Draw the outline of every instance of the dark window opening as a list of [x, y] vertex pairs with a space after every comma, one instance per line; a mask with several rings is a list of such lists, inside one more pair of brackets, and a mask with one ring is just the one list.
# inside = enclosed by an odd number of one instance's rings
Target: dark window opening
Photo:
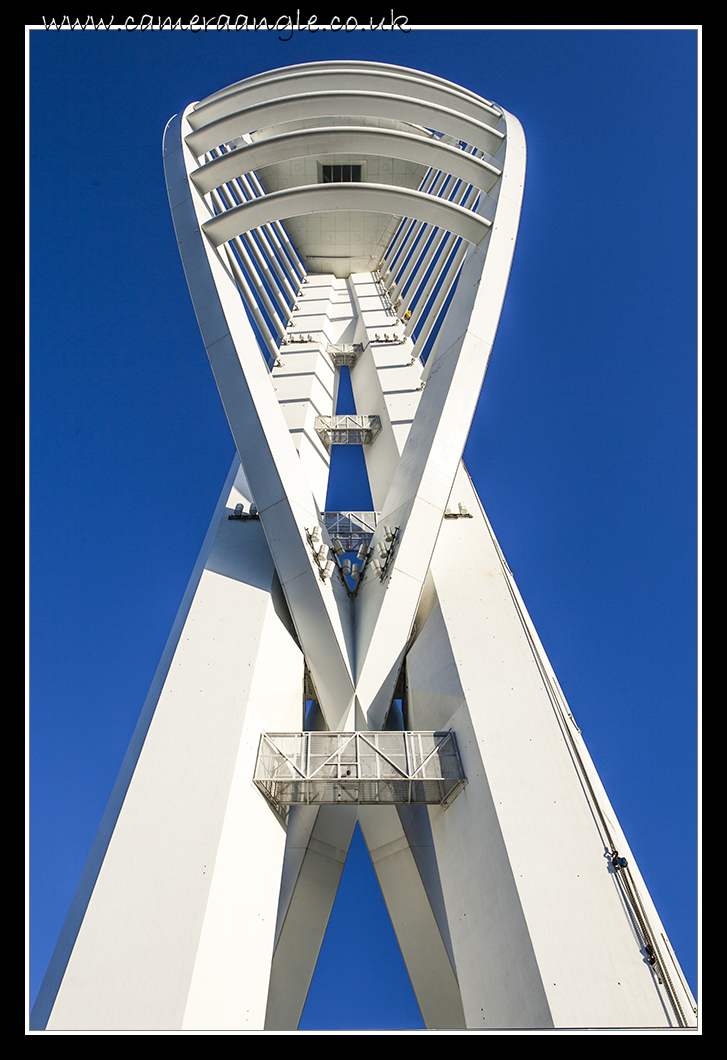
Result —
[[322, 183], [339, 182], [361, 182], [362, 178], [362, 166], [353, 164], [344, 164], [340, 165], [321, 165]]

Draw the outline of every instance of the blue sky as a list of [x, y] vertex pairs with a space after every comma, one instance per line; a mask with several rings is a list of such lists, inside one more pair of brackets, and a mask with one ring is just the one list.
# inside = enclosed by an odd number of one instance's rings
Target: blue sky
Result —
[[[187, 293], [169, 214], [161, 162], [161, 136], [170, 116], [225, 85], [266, 69], [318, 59], [363, 57], [437, 73], [500, 104], [520, 118], [528, 141], [528, 171], [519, 238], [500, 328], [465, 454], [468, 468], [694, 992], [698, 987], [698, 121], [698, 33], [693, 30], [514, 29], [506, 30], [414, 30], [409, 33], [297, 33], [287, 42], [270, 33], [29, 32], [29, 541], [30, 545], [29, 996], [34, 1000], [233, 456], [233, 447]], [[304, 1016], [303, 1027], [416, 1028], [418, 1015], [365, 852], [357, 839], [343, 881]], [[342, 951], [354, 962], [356, 978], [339, 974]]]

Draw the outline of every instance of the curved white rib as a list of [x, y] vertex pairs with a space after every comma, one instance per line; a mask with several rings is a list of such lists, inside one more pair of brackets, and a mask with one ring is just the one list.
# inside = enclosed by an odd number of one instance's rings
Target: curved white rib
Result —
[[442, 199], [416, 191], [369, 183], [332, 183], [320, 185], [304, 186], [271, 193], [234, 207], [206, 222], [202, 229], [215, 248], [243, 233], [267, 224], [276, 219], [285, 219], [306, 214], [345, 210], [381, 213], [418, 218], [428, 223], [448, 230], [474, 244], [479, 244], [491, 228], [490, 222], [468, 210]]
[[223, 97], [200, 103], [189, 117], [190, 126], [195, 129], [245, 108], [251, 107], [289, 95], [306, 96], [314, 92], [345, 92], [353, 90], [398, 95], [428, 102], [437, 106], [456, 109], [459, 113], [486, 124], [497, 125], [501, 114], [485, 101], [469, 96], [456, 87], [424, 80], [410, 71], [393, 68], [378, 68], [374, 66], [348, 70], [337, 65], [332, 68], [283, 72], [253, 84], [244, 82]]
[[226, 142], [260, 128], [295, 120], [325, 117], [353, 117], [374, 118], [383, 117], [433, 128], [479, 147], [488, 154], [494, 155], [504, 141], [504, 134], [488, 125], [448, 107], [413, 98], [366, 91], [325, 91], [274, 99], [256, 104], [223, 116], [202, 126], [185, 137], [186, 143], [197, 157]]
[[194, 104], [195, 111], [214, 101], [229, 97], [245, 85], [258, 85], [291, 74], [313, 73], [333, 68], [340, 73], [356, 73], [364, 75], [374, 72], [385, 72], [414, 78], [422, 85], [433, 85], [449, 91], [479, 105], [484, 104], [492, 109], [495, 114], [502, 115], [502, 110], [497, 105], [466, 88], [434, 74], [397, 65], [366, 60], [340, 60], [333, 63], [329, 60], [321, 60], [308, 63], [297, 64], [253, 75], [211, 94], [203, 100]]
[[202, 195], [223, 183], [249, 172], [281, 161], [330, 154], [364, 154], [383, 155], [440, 169], [487, 192], [491, 190], [502, 172], [489, 163], [448, 144], [409, 133], [356, 126], [332, 126], [289, 132], [244, 145], [200, 167], [190, 178]]

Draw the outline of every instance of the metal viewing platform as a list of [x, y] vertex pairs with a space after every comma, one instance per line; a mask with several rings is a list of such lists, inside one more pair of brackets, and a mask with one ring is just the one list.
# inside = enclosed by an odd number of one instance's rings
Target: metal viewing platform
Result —
[[347, 805], [410, 804], [449, 805], [466, 784], [454, 732], [389, 732], [379, 731], [325, 732], [261, 733], [254, 782], [279, 813], [287, 806], [332, 804]]
[[368, 549], [377, 525], [378, 517], [380, 513], [371, 511], [337, 511], [322, 513], [324, 524], [331, 539], [340, 542], [345, 552], [357, 552], [364, 546]]
[[335, 367], [353, 367], [357, 362], [364, 349], [363, 343], [329, 343], [326, 350], [333, 361]]
[[317, 416], [315, 420], [315, 429], [328, 449], [335, 444], [344, 444], [365, 445], [373, 442], [381, 430], [381, 421], [379, 415], [341, 415], [337, 416]]

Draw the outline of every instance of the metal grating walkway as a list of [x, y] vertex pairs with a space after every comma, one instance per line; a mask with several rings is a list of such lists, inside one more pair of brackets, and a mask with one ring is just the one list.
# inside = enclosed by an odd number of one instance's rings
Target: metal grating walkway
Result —
[[448, 805], [466, 785], [454, 732], [403, 732], [360, 731], [354, 732], [262, 733], [253, 781], [279, 813], [287, 806], [334, 804], [346, 805], [407, 804]]
[[381, 421], [379, 415], [341, 415], [337, 416], [317, 416], [315, 420], [315, 429], [328, 449], [333, 444], [344, 444], [365, 445], [373, 442], [381, 430]]

